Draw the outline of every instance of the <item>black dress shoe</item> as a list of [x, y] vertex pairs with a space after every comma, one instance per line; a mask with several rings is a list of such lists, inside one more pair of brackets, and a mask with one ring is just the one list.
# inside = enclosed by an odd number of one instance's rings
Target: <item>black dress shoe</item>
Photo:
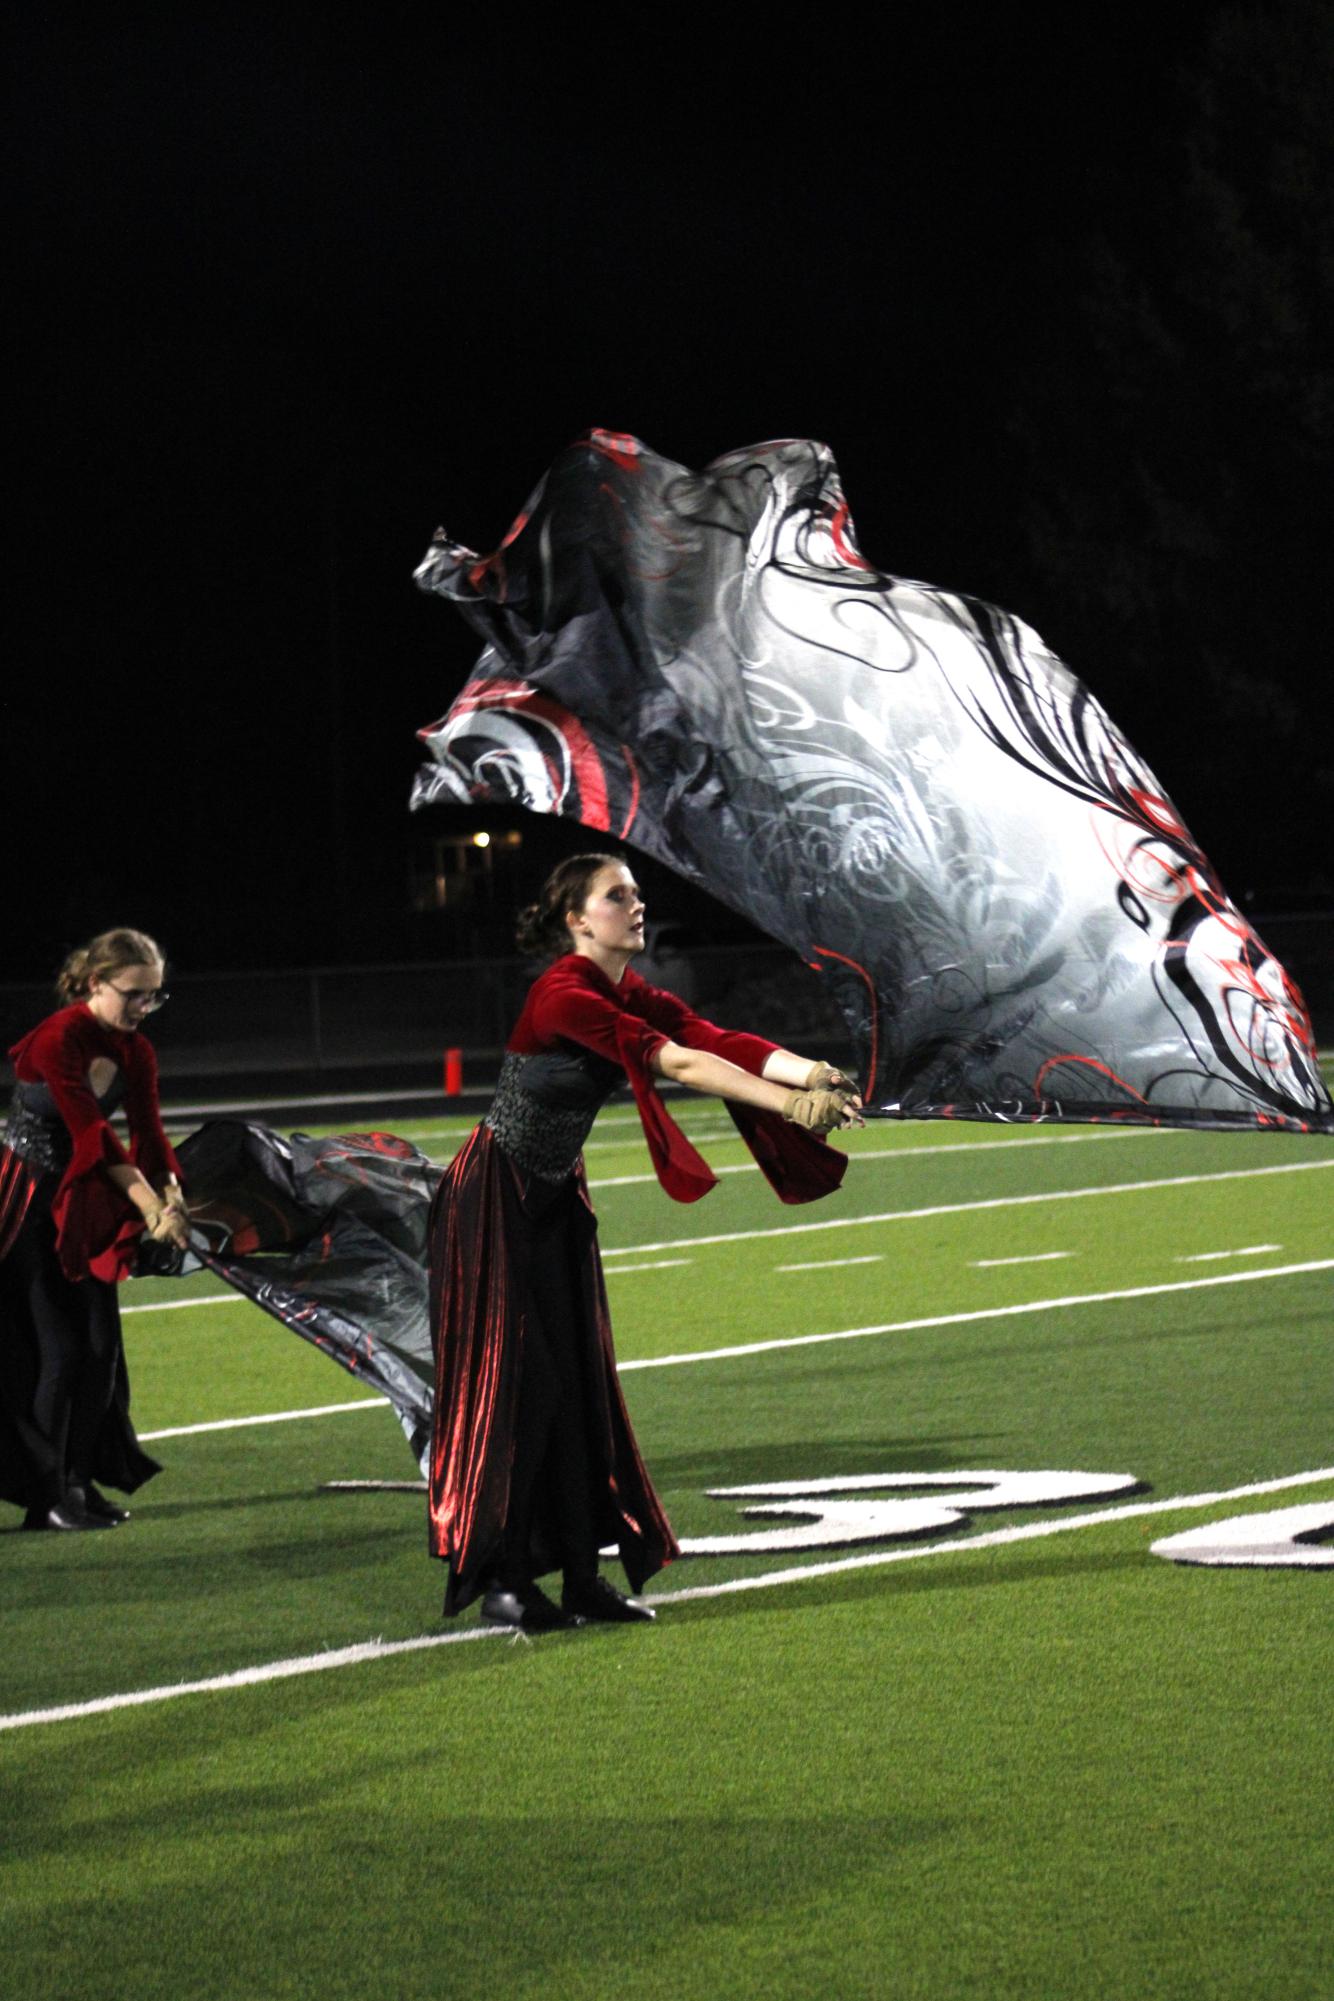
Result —
[[102, 1520], [114, 1526], [124, 1522], [130, 1518], [130, 1511], [115, 1504], [89, 1481], [71, 1489], [68, 1498], [78, 1503], [84, 1513], [96, 1519]]
[[44, 1507], [29, 1508], [22, 1527], [30, 1531], [57, 1530], [71, 1531], [109, 1529], [115, 1525], [113, 1521], [88, 1513], [68, 1496], [63, 1501]]
[[481, 1609], [482, 1624], [511, 1627], [528, 1633], [566, 1629], [584, 1624], [583, 1618], [559, 1607], [534, 1583], [515, 1586], [492, 1585], [484, 1596]]
[[590, 1621], [611, 1622], [651, 1622], [657, 1617], [653, 1609], [623, 1594], [601, 1575], [595, 1575], [591, 1579], [567, 1581], [562, 1592], [562, 1605], [565, 1611]]

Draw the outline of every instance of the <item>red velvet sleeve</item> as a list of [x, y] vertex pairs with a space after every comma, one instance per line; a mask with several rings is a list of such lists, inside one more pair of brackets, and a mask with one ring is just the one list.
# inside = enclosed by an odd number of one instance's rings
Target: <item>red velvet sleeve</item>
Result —
[[[137, 1038], [108, 1039], [81, 1007], [70, 1007], [48, 1018], [10, 1051], [20, 1080], [46, 1085], [74, 1143], [72, 1158], [51, 1200], [60, 1264], [68, 1277], [78, 1280], [90, 1273], [107, 1281], [126, 1275], [143, 1221], [138, 1210], [102, 1171], [105, 1167], [138, 1165], [143, 1172], [160, 1179], [175, 1168], [175, 1157], [162, 1131], [156, 1105], [155, 1064], [150, 1045]], [[133, 1148], [128, 1153], [101, 1109], [86, 1079], [91, 1059], [109, 1055], [124, 1072]]]
[[650, 1059], [669, 1037], [626, 1005], [620, 991], [586, 958], [572, 954], [558, 961], [535, 983], [508, 1047], [517, 1053], [533, 1053], [562, 1039], [578, 1043], [624, 1068], [633, 1091], [654, 1169], [666, 1192], [680, 1202], [694, 1202], [716, 1185], [716, 1176], [670, 1117], [655, 1086]]
[[[651, 987], [629, 969], [616, 987], [587, 959], [574, 954], [556, 962], [535, 984], [508, 1046], [514, 1053], [533, 1053], [561, 1039], [572, 1040], [623, 1066], [632, 1085], [654, 1168], [664, 1189], [678, 1201], [694, 1202], [716, 1184], [716, 1177], [670, 1117], [655, 1086], [650, 1064], [654, 1051], [670, 1040], [714, 1053], [757, 1075], [776, 1045], [758, 1037], [716, 1028], [667, 991]], [[785, 1123], [778, 1114], [729, 1102], [729, 1111], [767, 1179], [784, 1202], [806, 1202], [833, 1191], [842, 1180], [847, 1158], [809, 1133]]]
[[[779, 1114], [729, 1100], [726, 1109], [765, 1177], [784, 1203], [800, 1204], [821, 1198], [839, 1188], [846, 1171], [848, 1157], [815, 1136], [784, 1121]], [[626, 973], [627, 1002], [672, 1041], [716, 1055], [759, 1077], [767, 1060], [779, 1045], [750, 1034], [722, 1029], [696, 1014], [679, 998], [640, 979], [632, 969]]]
[[762, 1075], [764, 1064], [779, 1046], [749, 1033], [720, 1028], [692, 1011], [687, 1004], [668, 991], [654, 987], [629, 969], [625, 977], [627, 1004], [666, 1038], [682, 1045], [716, 1055], [757, 1076]]
[[141, 1036], [135, 1036], [130, 1045], [130, 1058], [126, 1066], [125, 1112], [131, 1135], [130, 1157], [143, 1174], [158, 1188], [171, 1175], [181, 1178], [179, 1164], [161, 1123], [157, 1081], [158, 1072], [155, 1052], [151, 1044]]
[[87, 1070], [91, 1057], [102, 1052], [92, 1046], [81, 1009], [68, 1008], [46, 1019], [11, 1051], [20, 1080], [46, 1085], [74, 1143], [76, 1162], [83, 1160], [82, 1173], [101, 1163], [130, 1165], [130, 1158], [102, 1111], [88, 1083]]
[[670, 1036], [637, 1014], [630, 1013], [605, 980], [577, 965], [571, 966], [567, 960], [558, 962], [535, 984], [520, 1022], [528, 1027], [538, 1046], [547, 1046], [560, 1039], [571, 1040], [616, 1063], [625, 1065], [627, 1047], [640, 1066], [647, 1070], [652, 1055]]

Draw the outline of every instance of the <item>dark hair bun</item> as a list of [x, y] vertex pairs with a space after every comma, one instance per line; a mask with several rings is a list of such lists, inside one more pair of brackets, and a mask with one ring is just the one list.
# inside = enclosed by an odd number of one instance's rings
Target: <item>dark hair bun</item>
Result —
[[519, 951], [525, 956], [540, 956], [547, 950], [542, 920], [541, 906], [534, 902], [520, 912], [516, 925], [516, 941]]

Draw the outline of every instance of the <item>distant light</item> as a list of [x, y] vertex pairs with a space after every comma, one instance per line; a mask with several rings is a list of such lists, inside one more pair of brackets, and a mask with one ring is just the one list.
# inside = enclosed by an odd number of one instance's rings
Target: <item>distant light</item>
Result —
[[473, 834], [472, 842], [475, 847], [484, 849], [491, 844], [491, 835], [484, 830]]

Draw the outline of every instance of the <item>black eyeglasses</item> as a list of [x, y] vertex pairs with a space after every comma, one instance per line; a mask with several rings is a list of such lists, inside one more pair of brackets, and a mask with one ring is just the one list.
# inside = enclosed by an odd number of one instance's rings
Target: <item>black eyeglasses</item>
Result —
[[142, 1003], [145, 1012], [157, 1011], [170, 997], [169, 989], [159, 987], [151, 990], [125, 989], [107, 982], [113, 991], [127, 1001]]

